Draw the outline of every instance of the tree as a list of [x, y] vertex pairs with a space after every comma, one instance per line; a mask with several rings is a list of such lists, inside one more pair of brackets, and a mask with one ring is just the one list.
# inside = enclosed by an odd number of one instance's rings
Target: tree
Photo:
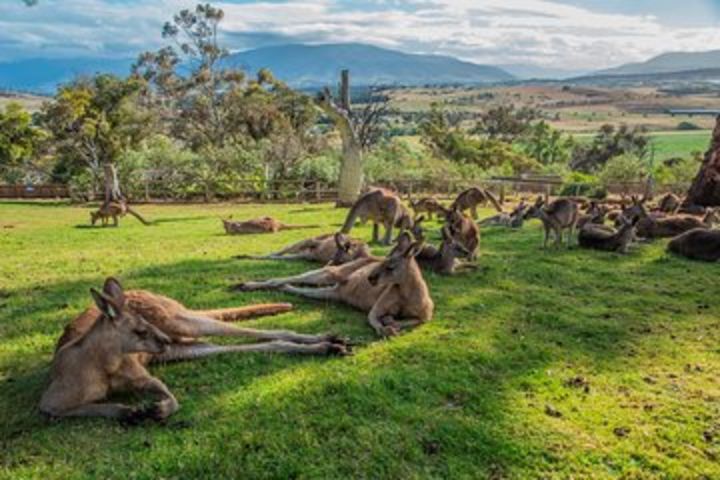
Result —
[[501, 105], [490, 109], [480, 115], [480, 119], [474, 129], [472, 133], [483, 135], [491, 139], [504, 141], [511, 143], [527, 133], [530, 129], [533, 121], [537, 120], [541, 116], [538, 110], [528, 107], [523, 107], [517, 110], [514, 105]]
[[567, 165], [571, 157], [574, 144], [572, 137], [564, 135], [559, 130], [553, 129], [550, 125], [543, 121], [533, 125], [520, 141], [520, 147], [526, 154], [545, 166], [555, 164]]
[[105, 202], [123, 200], [117, 178], [116, 162], [122, 152], [139, 144], [142, 139], [152, 133], [152, 113], [137, 106], [136, 98], [143, 84], [134, 79], [124, 80], [111, 75], [99, 75], [90, 79], [80, 79], [60, 88], [53, 100], [44, 104], [40, 117], [41, 124], [51, 133], [59, 163], [56, 167], [56, 173], [72, 174], [82, 168], [88, 169], [96, 180], [103, 173], [105, 188]]
[[0, 109], [0, 173], [9, 180], [16, 181], [22, 180], [21, 176], [26, 176], [29, 170], [37, 169], [32, 163], [38, 154], [42, 143], [46, 136], [45, 132], [33, 124], [32, 116], [18, 103], [9, 103], [2, 112]]
[[628, 154], [643, 158], [649, 153], [650, 140], [644, 128], [640, 127], [629, 128], [626, 124], [616, 128], [612, 125], [606, 124], [601, 127], [598, 133], [589, 145], [579, 145], [573, 153], [573, 158], [570, 166], [574, 170], [591, 173], [600, 169], [612, 158], [621, 155]]
[[688, 192], [684, 205], [688, 207], [695, 206], [700, 206], [707, 207], [720, 205], [720, 117], [718, 117], [709, 148], [705, 155], [704, 160]]

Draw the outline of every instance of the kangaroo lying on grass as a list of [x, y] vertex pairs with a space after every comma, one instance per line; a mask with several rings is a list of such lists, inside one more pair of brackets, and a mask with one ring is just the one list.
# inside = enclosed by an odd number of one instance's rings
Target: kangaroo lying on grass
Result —
[[113, 219], [113, 226], [116, 228], [119, 224], [118, 218], [122, 218], [128, 213], [132, 215], [145, 225], [151, 225], [140, 214], [128, 206], [126, 202], [110, 202], [102, 204], [97, 211], [90, 213], [91, 221], [91, 225], [94, 226], [100, 218], [103, 227], [108, 226], [110, 217]]
[[422, 214], [426, 214], [429, 220], [433, 220], [433, 214], [437, 214], [439, 216], [446, 214], [447, 210], [437, 199], [430, 197], [414, 201], [410, 200], [411, 207], [414, 212], [416, 218]]
[[587, 224], [594, 224], [601, 225], [605, 223], [605, 219], [608, 212], [607, 208], [599, 204], [595, 201], [591, 201], [588, 205], [585, 214], [579, 216], [577, 224], [577, 229], [582, 229]]
[[364, 242], [352, 239], [341, 233], [327, 234], [298, 242], [282, 250], [268, 255], [261, 256], [241, 255], [234, 258], [240, 259], [273, 260], [304, 260], [333, 265], [340, 265], [361, 258], [370, 256], [369, 246]]
[[[437, 248], [431, 245], [425, 244], [420, 252], [415, 257], [422, 270], [431, 271], [440, 275], [452, 275], [466, 269], [477, 269], [477, 265], [468, 263], [461, 262], [457, 259], [470, 259], [472, 254], [452, 235], [448, 227], [446, 226], [441, 229], [442, 239], [440, 246]], [[398, 244], [407, 243], [412, 243], [408, 233], [404, 232], [398, 240]]]
[[517, 229], [521, 228], [524, 223], [524, 216], [525, 212], [528, 207], [524, 200], [511, 212], [509, 213], [504, 212], [500, 214], [490, 217], [479, 222], [478, 225], [482, 227], [489, 227], [493, 226]]
[[658, 218], [648, 213], [641, 202], [634, 206], [628, 218], [635, 218], [639, 219], [637, 225], [637, 233], [639, 237], [648, 238], [667, 238], [674, 237], [688, 231], [695, 229], [710, 229], [718, 220], [718, 216], [715, 210], [709, 209], [702, 220], [694, 216], [686, 215], [674, 215], [666, 217]]
[[[346, 345], [331, 335], [307, 335], [288, 331], [241, 328], [225, 323], [263, 315], [272, 315], [288, 311], [293, 307], [288, 304], [271, 304], [207, 311], [194, 311], [169, 298], [140, 290], [125, 292], [117, 280], [108, 277], [102, 291], [91, 290], [95, 305], [76, 318], [65, 330], [57, 345], [51, 370], [51, 381], [40, 402], [40, 410], [49, 415], [59, 417], [77, 417], [98, 416], [132, 421], [147, 418], [164, 419], [180, 408], [178, 402], [163, 382], [149, 373], [145, 367], [151, 362], [193, 359], [229, 352], [273, 352], [311, 354], [347, 354]], [[123, 404], [102, 402], [112, 393], [124, 390], [133, 390], [157, 396], [157, 402], [150, 408], [138, 409]], [[203, 336], [250, 337], [268, 341], [263, 343], [240, 345], [215, 345], [197, 342]]]
[[668, 193], [661, 198], [658, 204], [658, 210], [663, 213], [672, 214], [677, 213], [683, 201], [676, 194]]
[[318, 228], [320, 225], [291, 225], [285, 224], [271, 217], [263, 217], [246, 221], [242, 221], [222, 220], [226, 233], [231, 235], [242, 234], [276, 233], [282, 230], [290, 230], [301, 229]]
[[500, 204], [493, 194], [486, 190], [475, 187], [472, 187], [460, 193], [456, 199], [452, 204], [450, 208], [451, 210], [456, 209], [463, 212], [469, 209], [473, 219], [477, 220], [478, 216], [477, 209], [478, 205], [482, 205], [489, 201], [499, 213], [502, 213], [502, 208]]
[[[422, 242], [417, 242], [407, 245], [403, 241], [384, 259], [371, 258], [359, 260], [340, 266], [330, 266], [295, 276], [239, 284], [234, 288], [243, 291], [274, 289], [318, 300], [330, 300], [344, 303], [368, 313], [368, 322], [378, 335], [385, 337], [395, 335], [401, 330], [419, 325], [430, 320], [433, 314], [434, 305], [427, 286], [415, 258], [422, 250]], [[300, 287], [296, 285], [311, 286], [315, 288]]]
[[676, 237], [671, 240], [668, 245], [668, 250], [676, 254], [692, 259], [710, 262], [715, 262], [720, 261], [720, 230], [712, 230], [702, 228], [691, 230]]
[[550, 232], [554, 233], [557, 247], [562, 245], [562, 234], [564, 230], [568, 230], [568, 246], [571, 245], [575, 227], [578, 220], [578, 207], [573, 201], [564, 198], [558, 199], [546, 206], [543, 197], [538, 197], [535, 204], [526, 212], [525, 218], [539, 218], [543, 223], [545, 234], [544, 239], [543, 248], [547, 248]]
[[615, 231], [604, 226], [591, 223], [586, 224], [579, 232], [578, 239], [579, 245], [584, 248], [623, 253], [627, 253], [630, 245], [635, 237], [635, 224], [638, 220], [624, 220], [624, 224], [619, 230]]
[[382, 224], [385, 230], [384, 245], [390, 245], [392, 238], [392, 230], [396, 227], [401, 231], [412, 228], [413, 221], [409, 211], [402, 203], [397, 195], [387, 190], [381, 189], [375, 189], [361, 196], [355, 203], [349, 212], [341, 232], [345, 234], [349, 234], [358, 218], [364, 223], [371, 219], [373, 223], [373, 232], [372, 241], [376, 244], [379, 240], [379, 225]]
[[470, 253], [470, 259], [474, 261], [477, 257], [477, 253], [480, 242], [480, 231], [476, 223], [457, 209], [451, 209], [446, 218], [446, 223], [452, 236]]

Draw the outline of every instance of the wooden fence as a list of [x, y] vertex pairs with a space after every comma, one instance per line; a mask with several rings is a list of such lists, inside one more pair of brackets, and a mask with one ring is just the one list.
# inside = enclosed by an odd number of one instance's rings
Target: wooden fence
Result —
[[50, 184], [48, 185], [0, 185], [0, 198], [11, 199], [55, 199], [70, 198], [70, 192], [67, 186], [61, 185]]

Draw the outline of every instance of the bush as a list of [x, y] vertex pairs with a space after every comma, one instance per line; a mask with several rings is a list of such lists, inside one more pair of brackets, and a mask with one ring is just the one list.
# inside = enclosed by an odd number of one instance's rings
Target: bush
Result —
[[604, 166], [598, 175], [601, 184], [605, 186], [616, 183], [623, 183], [640, 182], [647, 178], [648, 172], [646, 162], [641, 159], [637, 156], [630, 154], [626, 154], [611, 158]]
[[688, 121], [682, 121], [677, 125], [676, 129], [680, 131], [689, 131], [700, 130], [702, 129], [698, 125]]

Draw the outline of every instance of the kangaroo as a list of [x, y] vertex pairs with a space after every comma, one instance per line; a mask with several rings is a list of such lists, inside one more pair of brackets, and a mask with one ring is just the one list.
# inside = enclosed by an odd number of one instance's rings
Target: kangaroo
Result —
[[262, 256], [240, 255], [234, 258], [239, 259], [272, 260], [305, 260], [325, 264], [340, 265], [370, 255], [369, 247], [362, 241], [351, 239], [341, 233], [322, 235], [295, 243], [277, 252]]
[[658, 210], [663, 213], [672, 214], [677, 213], [680, 207], [682, 202], [680, 198], [676, 194], [668, 193], [659, 200], [658, 206]]
[[428, 197], [416, 201], [410, 200], [411, 207], [415, 214], [416, 218], [422, 214], [426, 214], [428, 220], [433, 220], [433, 214], [437, 214], [439, 216], [445, 214], [447, 210], [438, 200], [432, 197]]
[[489, 227], [493, 226], [517, 229], [521, 228], [524, 223], [524, 216], [525, 212], [528, 207], [524, 200], [511, 212], [507, 213], [505, 212], [483, 220], [477, 223], [481, 227]]
[[384, 245], [390, 245], [392, 238], [392, 229], [397, 227], [401, 231], [412, 228], [414, 223], [409, 211], [402, 203], [398, 195], [383, 189], [375, 189], [361, 196], [355, 203], [349, 212], [341, 232], [345, 234], [349, 234], [358, 218], [364, 223], [369, 219], [373, 221], [373, 232], [372, 241], [376, 244], [379, 240], [379, 225], [382, 224], [385, 230]]
[[711, 230], [703, 228], [697, 228], [684, 233], [672, 239], [668, 245], [668, 250], [673, 253], [691, 259], [712, 262], [716, 262], [720, 261], [720, 230]]
[[[200, 311], [190, 310], [174, 300], [142, 290], [125, 291], [115, 278], [107, 278], [102, 291], [90, 289], [95, 304], [74, 320], [65, 330], [58, 343], [53, 360], [50, 383], [40, 402], [40, 411], [55, 417], [99, 416], [124, 420], [140, 420], [144, 418], [165, 419], [180, 408], [177, 400], [163, 382], [149, 373], [146, 368], [149, 363], [193, 359], [231, 352], [274, 352], [312, 354], [348, 354], [343, 342], [330, 335], [309, 335], [286, 331], [260, 330], [241, 328], [225, 323], [262, 315], [270, 315], [289, 311], [293, 306], [286, 304], [271, 304], [218, 310]], [[154, 395], [159, 399], [151, 408], [139, 409], [116, 403], [102, 403], [110, 393], [124, 390], [133, 390]], [[196, 341], [202, 336], [247, 336], [267, 341], [262, 343], [241, 345], [213, 345]]]
[[570, 200], [564, 198], [558, 199], [546, 206], [542, 197], [538, 197], [535, 204], [526, 212], [525, 219], [538, 218], [542, 221], [545, 233], [544, 238], [543, 248], [547, 248], [550, 232], [554, 232], [556, 245], [561, 247], [562, 241], [562, 234], [564, 230], [568, 230], [568, 246], [571, 245], [575, 227], [578, 220], [578, 208], [576, 204]]
[[90, 213], [91, 221], [91, 225], [94, 226], [100, 218], [103, 227], [108, 226], [110, 217], [113, 219], [113, 226], [117, 227], [119, 224], [118, 218], [122, 218], [129, 213], [137, 218], [142, 223], [145, 225], [151, 225], [143, 217], [123, 201], [117, 202], [113, 201], [113, 202], [104, 203], [97, 211]]
[[604, 228], [596, 228], [602, 226], [591, 223], [586, 224], [579, 232], [578, 239], [579, 245], [584, 248], [623, 253], [627, 253], [632, 242], [635, 236], [635, 225], [638, 220], [624, 220], [623, 226], [617, 231], [609, 231]]
[[638, 215], [637, 232], [638, 236], [651, 239], [656, 238], [665, 238], [674, 237], [688, 231], [695, 229], [710, 229], [718, 219], [715, 211], [711, 209], [706, 214], [702, 221], [696, 217], [687, 215], [674, 215], [662, 218], [657, 218], [648, 213], [641, 202], [638, 206]]
[[585, 214], [579, 216], [577, 224], [577, 228], [581, 229], [587, 224], [604, 224], [606, 216], [608, 212], [607, 208], [598, 204], [596, 201], [591, 201], [588, 205], [587, 209]]
[[473, 220], [469, 218], [457, 209], [451, 209], [446, 218], [446, 224], [449, 228], [451, 234], [466, 250], [470, 252], [470, 259], [474, 261], [477, 257], [477, 253], [480, 243], [480, 230]]
[[489, 201], [499, 213], [502, 213], [502, 208], [499, 202], [492, 193], [486, 190], [475, 187], [472, 187], [460, 193], [456, 199], [452, 204], [450, 208], [451, 210], [456, 209], [462, 212], [469, 209], [471, 212], [472, 218], [476, 220], [478, 219], [477, 206], [482, 205]]
[[[441, 229], [442, 240], [439, 249], [431, 245], [424, 245], [422, 249], [415, 258], [421, 268], [426, 271], [431, 271], [440, 275], [452, 275], [464, 269], [477, 269], [477, 265], [459, 262], [459, 258], [469, 259], [471, 254], [451, 233], [448, 227], [446, 226]], [[408, 235], [406, 231], [403, 235]], [[410, 241], [409, 237], [406, 241]]]
[[276, 233], [282, 230], [288, 230], [303, 229], [318, 228], [320, 225], [293, 225], [285, 224], [271, 217], [263, 217], [246, 221], [222, 220], [226, 233], [230, 235], [245, 234]]
[[[368, 322], [378, 335], [385, 337], [396, 335], [402, 330], [430, 321], [433, 315], [434, 305], [427, 286], [415, 258], [422, 250], [422, 242], [414, 242], [407, 246], [401, 243], [384, 259], [366, 259], [339, 266], [331, 266], [296, 276], [244, 283], [236, 286], [237, 290], [246, 291], [275, 289], [308, 298], [341, 302], [368, 313]], [[299, 287], [295, 285], [308, 285], [315, 288]]]

